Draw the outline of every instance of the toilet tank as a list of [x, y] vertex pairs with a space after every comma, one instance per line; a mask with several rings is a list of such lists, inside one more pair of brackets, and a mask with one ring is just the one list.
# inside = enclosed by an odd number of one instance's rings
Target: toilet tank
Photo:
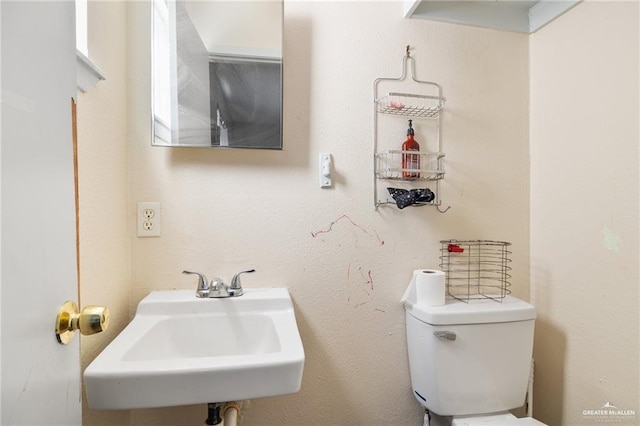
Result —
[[482, 414], [508, 410], [522, 406], [525, 399], [531, 367], [535, 313], [535, 307], [514, 297], [506, 296], [501, 303], [490, 299], [472, 300], [468, 303], [452, 299], [442, 306], [421, 306], [405, 301], [407, 341], [411, 380], [414, 396], [423, 406], [442, 416]]

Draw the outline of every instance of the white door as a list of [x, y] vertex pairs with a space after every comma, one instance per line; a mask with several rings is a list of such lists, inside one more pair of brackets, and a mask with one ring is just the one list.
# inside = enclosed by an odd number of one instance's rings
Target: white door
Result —
[[75, 241], [75, 207], [74, 200], [71, 101], [76, 92], [74, 6], [73, 1], [13, 1], [1, 0], [0, 4], [1, 54], [1, 160], [0, 164], [1, 200], [1, 401], [1, 422], [2, 426], [25, 425], [81, 425], [79, 336], [66, 346], [58, 344], [54, 332], [54, 324], [58, 307], [67, 300], [78, 301]]

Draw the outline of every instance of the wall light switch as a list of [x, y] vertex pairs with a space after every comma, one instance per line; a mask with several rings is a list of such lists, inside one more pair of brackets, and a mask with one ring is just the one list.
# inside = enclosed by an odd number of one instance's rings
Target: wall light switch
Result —
[[320, 185], [322, 188], [331, 187], [332, 185], [332, 176], [331, 178], [332, 167], [331, 154], [327, 153], [321, 153], [319, 159], [319, 173]]

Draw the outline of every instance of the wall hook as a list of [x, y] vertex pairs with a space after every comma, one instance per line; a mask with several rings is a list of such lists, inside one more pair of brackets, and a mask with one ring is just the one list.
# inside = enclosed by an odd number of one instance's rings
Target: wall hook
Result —
[[410, 45], [407, 45], [406, 48], [406, 56], [409, 57], [411, 56], [410, 51]]

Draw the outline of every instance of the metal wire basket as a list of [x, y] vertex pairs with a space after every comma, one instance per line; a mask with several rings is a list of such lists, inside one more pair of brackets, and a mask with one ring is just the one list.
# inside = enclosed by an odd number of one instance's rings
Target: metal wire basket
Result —
[[438, 96], [434, 96], [403, 93], [391, 92], [386, 95], [376, 99], [377, 111], [385, 114], [406, 116], [421, 117], [438, 118], [445, 102], [445, 98]]
[[[402, 180], [411, 180], [432, 181], [442, 179], [444, 174], [442, 159], [445, 155], [443, 153], [394, 150], [387, 151], [375, 154], [376, 162], [376, 177], [381, 179]], [[418, 165], [416, 169], [404, 168], [402, 166], [404, 156], [411, 156], [416, 159]]]
[[467, 241], [449, 240], [441, 240], [440, 267], [446, 276], [445, 281], [448, 295], [454, 298], [467, 303], [471, 300], [478, 299], [491, 299], [501, 303], [506, 295], [510, 294], [510, 252], [508, 248], [512, 243], [487, 240], [471, 240]]

